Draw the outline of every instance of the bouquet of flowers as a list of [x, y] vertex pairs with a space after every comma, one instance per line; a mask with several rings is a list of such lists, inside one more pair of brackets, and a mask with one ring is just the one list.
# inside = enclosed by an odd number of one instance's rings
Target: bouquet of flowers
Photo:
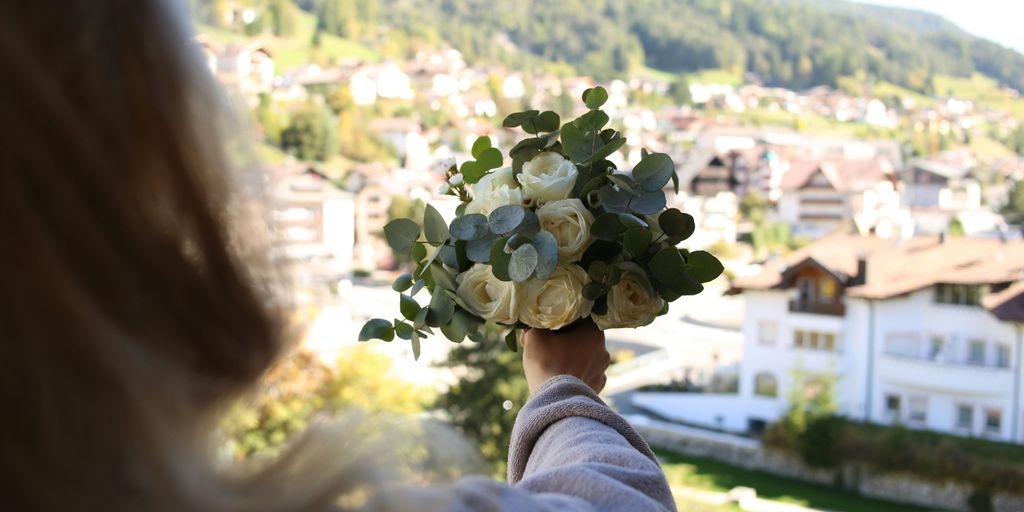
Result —
[[[485, 323], [508, 330], [505, 341], [515, 351], [519, 332], [526, 328], [563, 329], [590, 317], [600, 329], [642, 327], [668, 311], [668, 303], [684, 295], [694, 295], [724, 270], [720, 262], [710, 253], [676, 247], [696, 230], [692, 216], [666, 205], [665, 189], [671, 185], [678, 193], [679, 179], [669, 155], [644, 151], [631, 172], [620, 172], [608, 158], [627, 142], [621, 133], [606, 127], [610, 117], [600, 109], [609, 96], [603, 88], [595, 86], [582, 94], [588, 112], [563, 125], [555, 112], [534, 110], [510, 114], [502, 124], [508, 128], [519, 127], [529, 135], [509, 151], [511, 165], [503, 167], [504, 157], [487, 136], [477, 139], [471, 150], [474, 160], [449, 168], [441, 192], [460, 199], [455, 218], [449, 225], [435, 209], [427, 204], [422, 222], [402, 218], [387, 223], [383, 233], [393, 251], [411, 256], [416, 271], [397, 277], [392, 288], [400, 294], [400, 319], [370, 319], [360, 331], [359, 341], [404, 339], [411, 341], [414, 354], [418, 358], [421, 339], [437, 328], [451, 341], [482, 340]], [[430, 302], [424, 306], [415, 297], [426, 289]]]

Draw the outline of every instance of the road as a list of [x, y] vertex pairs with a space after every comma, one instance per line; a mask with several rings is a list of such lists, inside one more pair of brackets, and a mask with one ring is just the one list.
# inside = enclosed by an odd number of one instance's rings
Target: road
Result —
[[[628, 350], [634, 354], [634, 359], [613, 366], [609, 372], [608, 394], [624, 391], [646, 384], [681, 378], [687, 369], [699, 373], [739, 361], [742, 349], [742, 336], [736, 327], [715, 327], [708, 323], [720, 321], [735, 324], [736, 311], [743, 306], [734, 298], [720, 296], [720, 289], [710, 289], [700, 296], [685, 298], [672, 304], [669, 313], [659, 318], [650, 325], [637, 329], [617, 329], [606, 332], [610, 351]], [[342, 287], [339, 300], [323, 305], [310, 325], [304, 344], [327, 360], [333, 360], [344, 346], [355, 344], [360, 327], [369, 318], [395, 318], [398, 314], [398, 295], [385, 284], [354, 284]], [[434, 365], [443, 362], [452, 344], [438, 334], [423, 340], [420, 361], [413, 361], [410, 345], [400, 339], [390, 343], [373, 342], [393, 358], [398, 374], [409, 380], [434, 387], [443, 387], [454, 378], [448, 370]], [[419, 300], [426, 303], [425, 294]]]

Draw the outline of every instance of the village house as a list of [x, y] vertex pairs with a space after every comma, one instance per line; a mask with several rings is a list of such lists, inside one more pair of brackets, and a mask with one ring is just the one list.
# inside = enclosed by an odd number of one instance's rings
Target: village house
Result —
[[788, 161], [779, 186], [781, 193], [777, 206], [779, 219], [791, 225], [795, 235], [817, 238], [836, 231], [852, 228], [861, 233], [877, 232], [886, 237], [913, 233], [909, 213], [901, 207], [900, 186], [891, 162], [882, 156], [865, 160], [827, 159], [792, 159]]
[[784, 414], [794, 391], [811, 395], [833, 386], [840, 414], [857, 421], [903, 426], [1004, 441], [1024, 442], [1021, 357], [1024, 346], [1024, 241], [935, 237], [882, 239], [873, 236], [834, 234], [763, 267], [759, 274], [733, 281], [733, 291], [745, 298], [744, 345], [738, 395], [715, 395], [715, 411], [696, 406], [707, 401], [704, 395], [685, 393], [637, 393], [632, 403], [673, 419], [736, 432], [759, 431]]

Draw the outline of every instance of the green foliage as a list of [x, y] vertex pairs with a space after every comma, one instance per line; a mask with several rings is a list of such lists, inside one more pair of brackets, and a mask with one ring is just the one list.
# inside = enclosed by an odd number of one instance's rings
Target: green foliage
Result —
[[1024, 224], [1024, 180], [1018, 180], [1012, 186], [1008, 195], [1007, 202], [1004, 206], [1001, 211], [1008, 223], [1017, 224]]
[[681, 74], [673, 81], [668, 90], [668, 94], [676, 105], [688, 105], [692, 104], [692, 99], [690, 91], [690, 86], [689, 82], [684, 74]]
[[432, 399], [431, 393], [400, 380], [393, 371], [388, 357], [365, 345], [344, 350], [333, 367], [326, 365], [310, 353], [299, 352], [286, 357], [269, 372], [256, 395], [234, 406], [221, 425], [228, 441], [231, 455], [239, 459], [255, 455], [272, 455], [278, 452], [283, 444], [305, 429], [315, 414], [337, 414], [349, 408], [358, 408], [371, 413], [386, 412], [412, 415], [420, 412]]
[[771, 204], [767, 197], [758, 190], [749, 190], [743, 197], [740, 203], [739, 208], [742, 217], [750, 221], [759, 226], [763, 224], [766, 220]]
[[282, 148], [293, 153], [298, 159], [310, 161], [325, 161], [338, 153], [337, 127], [334, 119], [328, 108], [310, 103], [293, 115], [289, 124], [281, 133], [281, 142]]
[[947, 228], [947, 231], [950, 236], [955, 237], [962, 237], [966, 235], [965, 229], [961, 221], [958, 216], [954, 216], [950, 218]]
[[[497, 477], [504, 478], [512, 427], [517, 413], [529, 395], [523, 372], [521, 356], [507, 349], [502, 340], [502, 332], [496, 328], [486, 329], [484, 336], [479, 343], [464, 343], [453, 348], [441, 366], [452, 369], [460, 379], [437, 399], [435, 406], [448, 414], [453, 425], [478, 446]], [[510, 402], [511, 408], [506, 410], [504, 406], [506, 401]]]

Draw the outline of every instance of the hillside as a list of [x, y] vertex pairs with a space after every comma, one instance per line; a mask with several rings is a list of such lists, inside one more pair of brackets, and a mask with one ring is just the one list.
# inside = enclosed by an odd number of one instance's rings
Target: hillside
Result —
[[943, 18], [921, 12], [825, 0], [562, 0], [558, 2], [523, 0], [512, 2], [485, 0], [297, 0], [301, 7], [320, 16], [322, 27], [344, 37], [358, 30], [362, 37], [384, 39], [393, 45], [395, 36], [407, 43], [449, 41], [472, 60], [503, 61], [518, 65], [541, 62], [560, 62], [602, 79], [645, 68], [675, 73], [717, 68], [753, 73], [768, 84], [799, 88], [821, 84], [836, 85], [840, 76], [868, 76], [920, 92], [933, 93], [933, 78], [939, 74], [967, 78], [978, 72], [1019, 90], [1024, 90], [1024, 55], [966, 33]]
[[[665, 76], [719, 68], [737, 77], [749, 72], [765, 83], [798, 89], [818, 85], [838, 86], [841, 77], [854, 76], [889, 83], [923, 94], [946, 93], [936, 89], [936, 77], [947, 76], [968, 79], [979, 73], [1018, 90], [1024, 90], [1024, 55], [968, 34], [943, 18], [923, 12], [858, 4], [840, 0], [561, 0], [557, 2], [534, 0], [263, 0], [250, 2], [264, 7], [258, 23], [291, 41], [285, 47], [288, 63], [308, 56], [313, 30], [320, 30], [321, 54], [399, 55], [421, 45], [450, 44], [461, 50], [472, 63], [501, 62], [513, 68], [549, 67], [605, 79], [640, 72]], [[195, 0], [200, 19], [216, 19], [230, 0]]]

